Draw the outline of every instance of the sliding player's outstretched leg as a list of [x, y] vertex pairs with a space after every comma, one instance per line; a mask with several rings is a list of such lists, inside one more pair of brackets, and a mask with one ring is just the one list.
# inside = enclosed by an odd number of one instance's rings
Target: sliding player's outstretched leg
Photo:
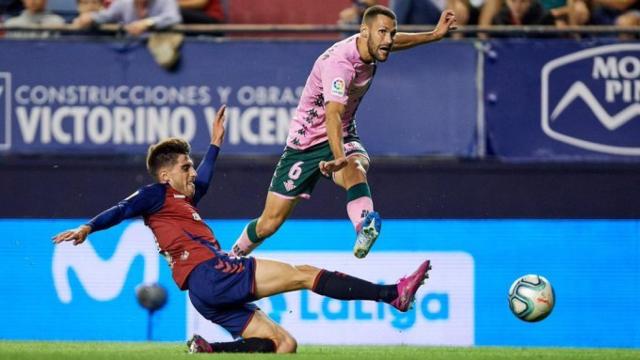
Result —
[[[217, 268], [215, 264], [196, 269], [196, 274], [190, 281], [189, 295], [193, 304], [203, 316], [227, 329], [235, 337], [242, 337], [236, 341], [211, 343], [195, 333], [187, 344], [190, 353], [232, 352], [267, 352], [290, 353], [296, 352], [297, 342], [286, 329], [273, 321], [253, 304], [244, 303], [245, 300], [253, 300], [295, 290], [308, 289], [320, 295], [342, 300], [367, 300], [387, 303], [402, 312], [408, 311], [413, 303], [418, 290], [428, 276], [428, 272], [431, 268], [429, 260], [425, 260], [411, 275], [401, 278], [396, 284], [384, 285], [374, 283], [336, 271], [329, 271], [308, 265], [295, 266], [274, 260], [247, 258], [239, 259], [229, 259], [222, 254], [223, 261], [245, 265], [245, 271], [230, 275], [224, 272], [223, 267]], [[220, 275], [236, 284], [234, 291], [229, 292], [240, 296], [236, 305], [225, 304], [220, 308], [210, 304], [204, 305], [202, 298], [218, 301], [221, 297], [209, 287], [202, 289], [198, 286], [201, 281], [208, 283], [210, 276]], [[229, 293], [228, 288], [223, 286], [225, 293]]]
[[419, 288], [428, 276], [428, 272], [431, 268], [430, 261], [426, 259], [411, 275], [400, 278], [396, 284], [383, 285], [371, 282], [336, 271], [330, 271], [307, 265], [299, 265], [295, 266], [272, 260], [256, 259], [256, 271], [255, 275], [256, 293], [257, 298], [266, 297], [286, 292], [304, 289], [308, 289], [320, 295], [341, 300], [367, 300], [387, 303], [404, 313], [409, 310]]

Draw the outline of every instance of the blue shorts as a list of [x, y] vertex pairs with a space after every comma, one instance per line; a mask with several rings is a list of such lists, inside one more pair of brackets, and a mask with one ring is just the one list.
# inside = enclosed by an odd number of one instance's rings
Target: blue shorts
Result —
[[251, 257], [243, 258], [235, 258], [222, 254], [217, 254], [218, 256], [202, 263], [195, 267], [190, 274], [188, 280], [189, 297], [194, 307], [203, 317], [224, 328], [235, 338], [240, 337], [256, 310], [257, 306], [251, 303], [255, 299], [255, 259]]

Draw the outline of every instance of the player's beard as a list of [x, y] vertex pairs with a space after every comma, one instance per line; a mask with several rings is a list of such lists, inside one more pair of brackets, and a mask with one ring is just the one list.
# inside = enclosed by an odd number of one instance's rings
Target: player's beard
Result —
[[[376, 47], [373, 41], [372, 37], [369, 37], [367, 41], [367, 47], [370, 54], [375, 60], [380, 62], [384, 62], [388, 59], [389, 55], [389, 52], [387, 52], [385, 57], [380, 56], [380, 45], [379, 43]], [[389, 49], [390, 49], [392, 45], [389, 45]]]
[[195, 194], [195, 183], [193, 182], [188, 182], [186, 185], [186, 195], [189, 197], [193, 197]]

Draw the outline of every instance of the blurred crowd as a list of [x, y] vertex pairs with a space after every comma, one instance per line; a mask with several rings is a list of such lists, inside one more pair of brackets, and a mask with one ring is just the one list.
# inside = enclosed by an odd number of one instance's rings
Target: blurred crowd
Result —
[[[604, 25], [608, 26], [635, 27], [640, 26], [640, 0], [390, 0], [389, 6], [397, 15], [399, 24], [413, 25], [436, 24], [442, 10], [447, 9], [453, 9], [456, 15], [458, 26], [470, 25], [488, 27], [495, 25], [507, 26], [512, 25], [543, 25], [564, 28], [572, 26]], [[342, 11], [339, 17], [339, 23], [346, 24], [358, 23], [362, 14], [367, 7], [377, 4], [378, 0], [354, 0], [352, 6]]]
[[[481, 26], [504, 25], [547, 25], [562, 28], [572, 26], [607, 25], [626, 27], [640, 27], [640, 0], [390, 0], [386, 1], [370, 0], [344, 0], [345, 8], [335, 15], [339, 24], [351, 25], [359, 24], [363, 13], [367, 7], [378, 4], [387, 5], [398, 15], [398, 24], [428, 25], [436, 24], [442, 10], [449, 8], [455, 10], [458, 26], [473, 25]], [[120, 23], [126, 32], [132, 35], [140, 35], [152, 29], [165, 29], [177, 24], [212, 24], [225, 23], [225, 3], [235, 0], [55, 0], [60, 1], [75, 1], [75, 11], [59, 14], [50, 11], [46, 0], [0, 0], [0, 21], [7, 28], [23, 28], [43, 25], [50, 26], [70, 24], [79, 29], [91, 29], [98, 25], [109, 23]], [[50, 32], [32, 32], [8, 31], [6, 37], [50, 37]], [[300, 0], [300, 4], [313, 0]]]
[[[0, 22], [3, 22], [6, 28], [27, 28], [41, 25], [48, 26], [62, 25], [68, 23], [79, 29], [89, 29], [102, 24], [115, 23], [123, 25], [126, 32], [132, 35], [140, 35], [151, 29], [163, 30], [180, 23], [191, 24], [214, 24], [223, 23], [225, 19], [221, 0], [75, 0], [75, 11], [65, 14], [57, 14], [49, 10], [47, 0], [0, 0]], [[51, 34], [47, 32], [37, 33], [32, 32], [8, 31], [7, 37], [45, 37]]]

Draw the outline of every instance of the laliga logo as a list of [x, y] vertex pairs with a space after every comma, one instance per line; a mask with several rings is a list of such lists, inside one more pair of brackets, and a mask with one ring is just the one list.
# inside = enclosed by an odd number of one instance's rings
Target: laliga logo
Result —
[[85, 290], [94, 299], [100, 301], [108, 301], [118, 297], [123, 287], [131, 265], [137, 256], [142, 256], [144, 260], [144, 283], [157, 283], [159, 276], [159, 259], [153, 236], [142, 222], [136, 221], [127, 227], [121, 237], [114, 254], [109, 260], [102, 260], [88, 240], [80, 246], [74, 246], [69, 242], [57, 245], [54, 251], [52, 270], [55, 288], [59, 299], [64, 303], [71, 303], [72, 295], [69, 280], [69, 270], [73, 269]]
[[[636, 127], [630, 128], [631, 121], [640, 117], [640, 44], [615, 44], [581, 51], [558, 58], [546, 64], [542, 70], [542, 105], [542, 114], [541, 123], [543, 131], [550, 137], [561, 142], [585, 149], [608, 154], [636, 156], [640, 155], [640, 137]], [[589, 68], [589, 75], [580, 70]]]

